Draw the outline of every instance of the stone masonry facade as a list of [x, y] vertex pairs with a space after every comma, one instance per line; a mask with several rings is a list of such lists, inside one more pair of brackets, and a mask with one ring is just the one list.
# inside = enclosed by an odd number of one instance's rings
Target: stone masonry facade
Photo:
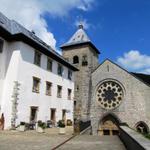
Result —
[[[63, 57], [71, 63], [80, 70], [75, 73], [75, 87], [74, 102], [75, 100], [74, 107], [75, 105], [74, 114], [74, 118], [78, 120], [85, 121], [90, 120], [92, 128], [92, 134], [97, 135], [102, 123], [103, 118], [110, 115], [114, 117], [120, 124], [126, 124], [132, 128], [136, 129], [136, 127], [139, 122], [143, 122], [146, 126], [148, 132], [150, 125], [150, 115], [149, 111], [150, 107], [150, 83], [143, 82], [141, 79], [129, 72], [119, 66], [113, 62], [107, 59], [101, 64], [98, 63], [98, 58], [99, 54], [91, 43], [91, 42], [82, 28], [80, 28], [72, 37], [67, 44], [61, 47], [63, 52]], [[87, 56], [87, 65], [82, 64], [83, 60], [83, 56]], [[73, 60], [74, 56], [78, 56], [79, 62], [74, 64]]]
[[[92, 96], [91, 101], [92, 99], [91, 105], [92, 103], [91, 110], [91, 118], [93, 133], [95, 136], [97, 133], [98, 128], [99, 130], [99, 125], [102, 118], [107, 114], [113, 114], [119, 119], [121, 123], [127, 123], [130, 127], [135, 128], [136, 124], [137, 123], [141, 121], [145, 122], [149, 127], [150, 125], [150, 117], [148, 109], [150, 108], [149, 98], [150, 96], [150, 86], [149, 86], [142, 82], [126, 71], [119, 67], [115, 64], [108, 60], [105, 61], [105, 62], [98, 67], [98, 69], [93, 72], [92, 77]], [[116, 108], [112, 110], [106, 110], [100, 107], [96, 99], [96, 92], [97, 88], [102, 81], [106, 80], [110, 80], [110, 79], [115, 81], [121, 84], [123, 88], [124, 93], [124, 97], [120, 105]], [[109, 72], [107, 69], [109, 66]]]
[[[80, 47], [75, 47], [75, 49], [68, 49], [63, 51], [63, 57], [67, 59], [69, 58], [69, 62], [73, 63], [73, 57], [78, 55], [79, 61], [80, 62], [74, 65], [80, 70], [76, 72], [75, 73], [75, 88], [74, 99], [76, 104], [75, 109], [74, 118], [79, 120], [83, 120], [85, 121], [90, 119], [90, 109], [91, 93], [91, 75], [93, 70], [97, 67], [98, 63], [98, 55], [88, 46], [84, 46]], [[82, 65], [82, 57], [86, 55], [87, 57], [87, 59], [88, 65]]]

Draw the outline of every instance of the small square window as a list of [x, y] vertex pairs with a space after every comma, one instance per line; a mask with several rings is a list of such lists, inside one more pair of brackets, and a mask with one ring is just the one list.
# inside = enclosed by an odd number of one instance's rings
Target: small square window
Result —
[[47, 69], [48, 71], [52, 71], [53, 61], [49, 58], [47, 58]]
[[33, 77], [33, 86], [32, 91], [38, 93], [39, 93], [40, 85], [40, 79], [35, 77]]
[[4, 52], [3, 51], [3, 46], [4, 42], [1, 38], [0, 41], [0, 53]]
[[57, 97], [60, 98], [62, 97], [62, 86], [59, 86], [58, 84], [57, 89]]
[[71, 99], [72, 90], [70, 89], [68, 89], [68, 100], [72, 100]]
[[51, 95], [52, 83], [47, 81], [46, 82], [46, 95], [52, 96]]
[[62, 76], [63, 73], [63, 69], [62, 65], [58, 64], [58, 66], [57, 71], [58, 75]]
[[71, 80], [72, 80], [72, 71], [70, 70], [68, 70], [68, 79]]
[[34, 60], [34, 64], [35, 64], [39, 66], [41, 65], [41, 53], [40, 53], [36, 51], [35, 50]]

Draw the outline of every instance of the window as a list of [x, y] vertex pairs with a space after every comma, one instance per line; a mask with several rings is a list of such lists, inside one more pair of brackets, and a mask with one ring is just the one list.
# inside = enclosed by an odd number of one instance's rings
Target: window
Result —
[[39, 66], [41, 65], [41, 53], [40, 53], [36, 51], [35, 50], [34, 60], [34, 64], [35, 64]]
[[72, 78], [72, 71], [70, 70], [68, 70], [68, 79], [71, 80]]
[[88, 65], [87, 56], [88, 55], [84, 55], [83, 57], [82, 55], [82, 66], [87, 66]]
[[72, 100], [71, 99], [72, 90], [70, 89], [68, 89], [68, 100]]
[[66, 109], [62, 110], [62, 119], [66, 124], [66, 110], [64, 110]]
[[49, 58], [47, 58], [47, 69], [48, 71], [52, 71], [53, 61]]
[[35, 77], [33, 77], [33, 86], [32, 91], [38, 93], [39, 93], [40, 83], [40, 79]]
[[78, 93], [79, 89], [79, 85], [76, 85], [76, 90]]
[[47, 95], [51, 96], [51, 92], [52, 84], [51, 82], [46, 81], [46, 95]]
[[52, 125], [55, 125], [56, 119], [56, 109], [55, 108], [51, 108], [50, 111], [50, 120], [52, 121]]
[[74, 109], [76, 109], [76, 101], [74, 101]]
[[30, 121], [32, 122], [36, 122], [37, 120], [37, 115], [38, 107], [32, 106], [30, 109]]
[[73, 64], [75, 64], [79, 63], [79, 59], [78, 56], [74, 56], [73, 59]]
[[58, 84], [57, 89], [57, 97], [60, 98], [62, 97], [62, 86], [59, 86]]
[[63, 73], [63, 69], [62, 65], [58, 64], [58, 66], [57, 71], [58, 75], [62, 76]]
[[1, 38], [0, 41], [0, 52], [1, 54], [3, 50], [3, 46], [4, 42]]

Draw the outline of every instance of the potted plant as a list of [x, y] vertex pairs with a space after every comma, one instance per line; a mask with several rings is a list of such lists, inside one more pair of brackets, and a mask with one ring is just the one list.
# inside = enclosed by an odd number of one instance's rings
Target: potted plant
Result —
[[45, 128], [46, 128], [46, 124], [40, 120], [39, 119], [37, 126], [37, 132], [42, 133], [43, 133]]
[[65, 134], [65, 122], [63, 120], [59, 120], [58, 123], [59, 130], [59, 134]]
[[20, 122], [19, 131], [25, 131], [25, 122]]

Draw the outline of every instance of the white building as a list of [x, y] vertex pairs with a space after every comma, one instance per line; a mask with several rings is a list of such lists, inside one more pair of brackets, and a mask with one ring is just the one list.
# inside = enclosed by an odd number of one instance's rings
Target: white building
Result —
[[0, 13], [0, 115], [4, 112], [5, 122], [5, 129], [10, 128], [14, 124], [17, 126], [22, 121], [26, 122], [42, 120], [43, 121], [52, 120], [56, 122], [61, 119], [71, 119], [73, 122], [73, 118], [74, 78], [74, 71], [77, 71], [77, 69], [66, 61], [50, 47], [42, 41], [32, 32], [30, 32], [14, 21], [10, 20]]

